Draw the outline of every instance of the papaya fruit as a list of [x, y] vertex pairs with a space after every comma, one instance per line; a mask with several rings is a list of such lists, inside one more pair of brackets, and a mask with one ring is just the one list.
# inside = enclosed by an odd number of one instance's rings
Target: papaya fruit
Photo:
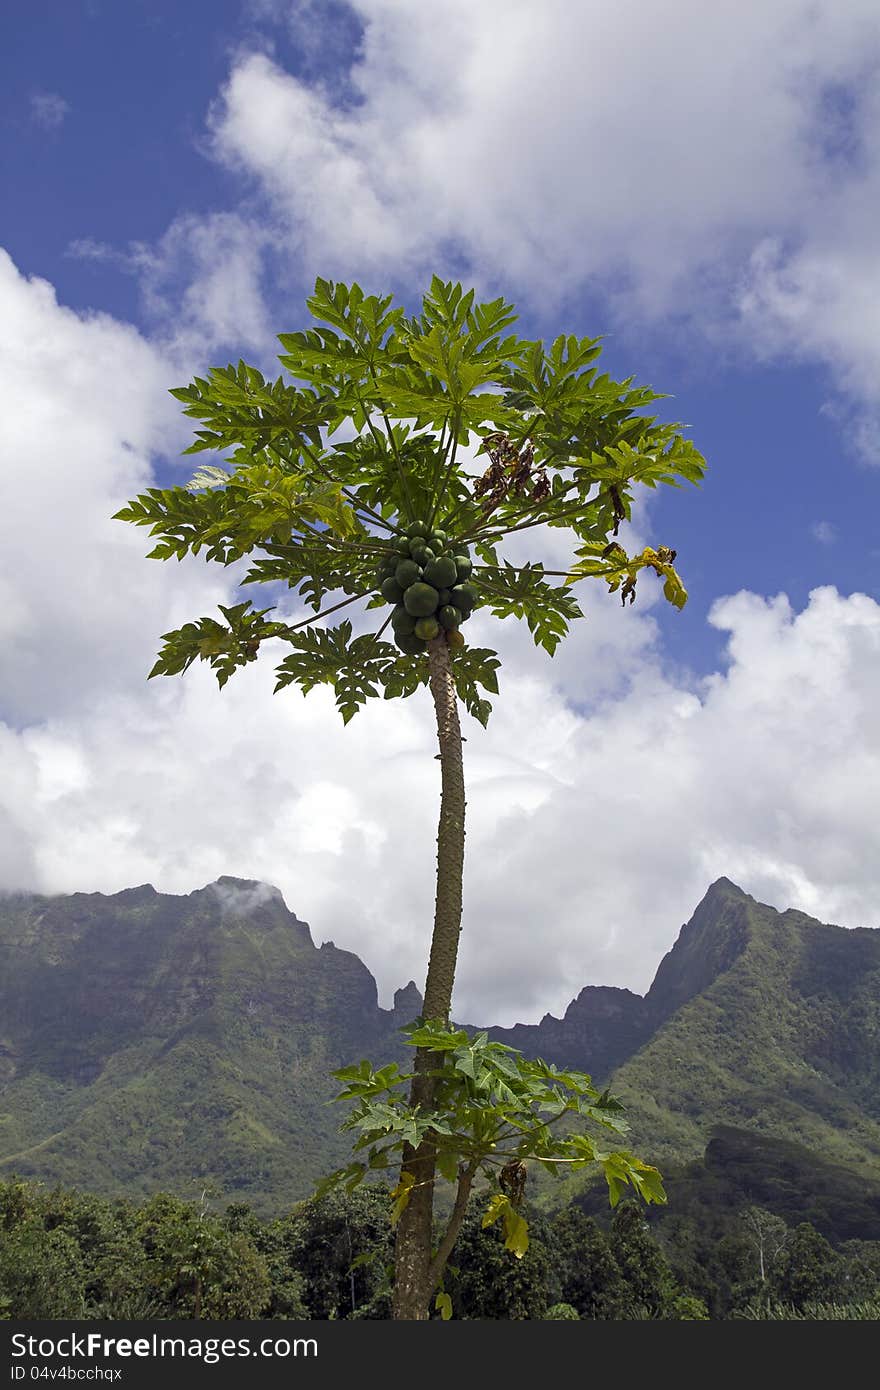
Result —
[[454, 586], [451, 591], [450, 602], [464, 614], [469, 615], [475, 605], [477, 597], [476, 590], [469, 584], [463, 583]]
[[448, 541], [448, 537], [446, 532], [440, 529], [435, 529], [429, 533], [429, 543], [435, 550], [440, 551], [445, 547]]
[[409, 557], [410, 553], [410, 541], [404, 536], [400, 536], [394, 544], [394, 551], [398, 556]]
[[435, 558], [435, 551], [425, 544], [412, 545], [411, 552], [412, 559], [422, 567], [426, 566], [429, 562]]
[[457, 608], [450, 604], [439, 608], [437, 616], [442, 627], [448, 631], [458, 627], [461, 621], [462, 616], [460, 612]]
[[472, 561], [469, 556], [463, 553], [457, 553], [454, 557], [454, 561], [456, 566], [457, 582], [462, 583], [468, 580], [471, 576], [473, 569]]
[[422, 575], [421, 567], [412, 559], [406, 559], [400, 561], [396, 568], [394, 578], [404, 592], [411, 585], [421, 579]]
[[390, 603], [395, 604], [400, 604], [403, 598], [404, 590], [395, 577], [391, 576], [383, 580], [380, 588], [381, 595]]
[[439, 590], [445, 588], [451, 588], [457, 582], [457, 568], [455, 560], [449, 555], [440, 555], [428, 563], [425, 567], [423, 576], [426, 582], [432, 585]]
[[430, 616], [437, 611], [439, 595], [437, 589], [421, 581], [411, 584], [405, 591], [403, 601], [406, 611], [416, 618]]
[[450, 603], [451, 595], [451, 590], [447, 588], [442, 588], [439, 592], [439, 606], [442, 607]]
[[408, 655], [417, 655], [421, 653], [425, 650], [423, 641], [413, 634], [408, 634], [400, 633], [396, 635], [396, 644], [401, 651]]
[[420, 537], [424, 538], [430, 533], [430, 526], [428, 522], [416, 519], [406, 529], [407, 536], [411, 538]]
[[446, 639], [449, 646], [455, 648], [463, 648], [465, 645], [465, 639], [463, 635], [457, 628], [447, 630]]
[[413, 633], [416, 619], [410, 613], [409, 614], [401, 602], [393, 611], [391, 617], [391, 625], [393, 630], [396, 635], [400, 634], [409, 635]]
[[415, 635], [425, 641], [429, 641], [438, 636], [440, 631], [440, 625], [434, 616], [427, 616], [418, 619], [415, 624]]

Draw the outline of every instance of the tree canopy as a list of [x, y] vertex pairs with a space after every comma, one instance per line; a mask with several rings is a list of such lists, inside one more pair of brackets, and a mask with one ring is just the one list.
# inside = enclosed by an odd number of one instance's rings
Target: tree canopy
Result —
[[[640, 572], [648, 568], [662, 578], [666, 599], [681, 608], [687, 594], [674, 568], [675, 550], [661, 546], [629, 555], [616, 537], [631, 513], [634, 488], [700, 482], [705, 461], [677, 424], [661, 423], [647, 411], [660, 394], [599, 372], [600, 339], [561, 335], [549, 346], [508, 333], [517, 315], [504, 298], [478, 304], [472, 291], [434, 277], [419, 314], [410, 318], [387, 297], [367, 296], [360, 288], [319, 279], [307, 304], [317, 326], [281, 336], [281, 364], [294, 380], [269, 380], [246, 363], [214, 368], [173, 393], [199, 427], [189, 453], [225, 454], [225, 464], [203, 463], [187, 486], [149, 489], [115, 514], [157, 536], [152, 559], [199, 554], [228, 566], [248, 558], [240, 586], [284, 584], [312, 611], [302, 622], [278, 622], [247, 598], [167, 633], [150, 676], [181, 674], [197, 659], [209, 662], [222, 686], [238, 668], [256, 659], [262, 641], [280, 637], [290, 649], [276, 668], [277, 688], [330, 684], [345, 722], [372, 696], [406, 697], [429, 680], [419, 652], [381, 638], [394, 615], [372, 613], [389, 605], [379, 589], [390, 564], [410, 554], [399, 546], [420, 526], [467, 555], [469, 595], [459, 613], [463, 622], [474, 608], [526, 622], [536, 644], [552, 654], [581, 611], [573, 589], [584, 578], [597, 577], [632, 603]], [[456, 689], [472, 715], [485, 725], [497, 688], [498, 655], [490, 648], [459, 645], [453, 652]], [[568, 531], [572, 558], [564, 571], [548, 568], [540, 554], [544, 526]], [[505, 538], [529, 531], [535, 541], [535, 557], [516, 564], [498, 549]], [[355, 612], [324, 628], [316, 620], [351, 605]]]

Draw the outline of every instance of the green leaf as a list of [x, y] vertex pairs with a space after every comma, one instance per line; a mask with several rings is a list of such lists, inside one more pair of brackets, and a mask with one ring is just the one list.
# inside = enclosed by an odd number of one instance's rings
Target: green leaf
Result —
[[264, 622], [263, 617], [270, 609], [252, 610], [248, 601], [232, 607], [217, 605], [228, 622], [225, 627], [214, 619], [204, 618], [162, 635], [164, 645], [148, 676], [183, 674], [197, 658], [209, 662], [216, 674], [221, 689], [237, 668], [257, 659], [260, 643], [267, 638], [286, 634], [288, 630], [285, 624]]
[[276, 691], [296, 682], [306, 695], [318, 684], [325, 683], [332, 685], [336, 696], [336, 703], [345, 724], [353, 717], [369, 698], [377, 695], [380, 685], [387, 679], [388, 667], [397, 660], [396, 648], [369, 635], [353, 638], [351, 622], [343, 621], [336, 628], [318, 629], [309, 628], [289, 635], [288, 640], [295, 650], [276, 667]]
[[505, 560], [501, 566], [483, 566], [478, 571], [481, 594], [485, 595], [485, 604], [497, 616], [502, 618], [511, 615], [526, 621], [536, 643], [553, 655], [559, 642], [568, 632], [570, 621], [584, 615], [567, 586], [553, 587], [546, 582], [541, 563], [515, 566]]
[[483, 1215], [481, 1225], [484, 1230], [504, 1215], [505, 1211], [510, 1208], [510, 1200], [504, 1193], [495, 1193], [491, 1198]]
[[485, 727], [491, 712], [491, 703], [480, 696], [478, 686], [497, 694], [498, 688], [496, 672], [500, 666], [500, 661], [494, 651], [485, 648], [465, 647], [454, 652], [452, 667], [457, 691], [469, 713]]

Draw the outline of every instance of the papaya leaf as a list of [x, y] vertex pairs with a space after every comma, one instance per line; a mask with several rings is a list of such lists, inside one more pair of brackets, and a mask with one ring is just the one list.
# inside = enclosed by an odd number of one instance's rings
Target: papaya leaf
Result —
[[269, 637], [279, 636], [288, 632], [287, 625], [261, 621], [269, 609], [251, 610], [250, 600], [232, 607], [217, 605], [227, 621], [226, 627], [207, 616], [163, 635], [163, 646], [149, 676], [183, 674], [197, 658], [207, 661], [215, 672], [221, 689], [237, 668], [256, 660], [261, 642]]
[[441, 1319], [445, 1321], [451, 1319], [453, 1314], [453, 1307], [450, 1295], [443, 1291], [437, 1293], [435, 1300], [435, 1307], [440, 1313]]
[[332, 685], [343, 721], [347, 723], [369, 699], [377, 694], [388, 666], [398, 656], [395, 648], [366, 634], [353, 639], [351, 623], [346, 620], [334, 628], [320, 629], [309, 628], [292, 634], [287, 639], [295, 650], [276, 667], [276, 691], [296, 682], [306, 695], [318, 684], [325, 683]]
[[498, 688], [496, 672], [500, 666], [500, 661], [495, 652], [485, 648], [466, 647], [454, 653], [452, 666], [457, 691], [469, 713], [485, 727], [492, 709], [489, 701], [480, 696], [478, 686], [497, 694]]
[[526, 621], [536, 643], [553, 655], [559, 642], [567, 634], [571, 620], [583, 616], [581, 609], [567, 586], [552, 586], [545, 581], [543, 567], [540, 563], [515, 566], [505, 560], [501, 566], [487, 566], [479, 571], [481, 593], [486, 594], [485, 603], [497, 617], [515, 616]]
[[517, 1259], [521, 1259], [527, 1251], [529, 1246], [528, 1225], [526, 1218], [509, 1203], [503, 1213], [503, 1219], [505, 1238], [504, 1245]]
[[481, 1228], [486, 1229], [504, 1215], [505, 1211], [510, 1208], [510, 1199], [504, 1194], [499, 1192], [492, 1195], [484, 1212], [481, 1222]]
[[392, 1191], [390, 1195], [394, 1202], [390, 1218], [392, 1227], [396, 1225], [410, 1200], [412, 1189], [415, 1183], [415, 1176], [407, 1171], [402, 1171], [397, 1185]]

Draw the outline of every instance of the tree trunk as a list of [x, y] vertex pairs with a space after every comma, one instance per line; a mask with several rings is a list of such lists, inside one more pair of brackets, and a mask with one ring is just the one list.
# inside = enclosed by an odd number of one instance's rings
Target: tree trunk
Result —
[[[426, 1020], [448, 1022], [449, 1018], [461, 926], [465, 825], [465, 794], [461, 734], [455, 685], [445, 635], [428, 643], [429, 681], [435, 707], [440, 754], [442, 791], [437, 842], [437, 875], [434, 924], [422, 1015]], [[393, 1318], [407, 1320], [427, 1320], [433, 1285], [431, 1268], [435, 1158], [433, 1145], [427, 1139], [417, 1149], [405, 1148], [401, 1168], [416, 1178], [411, 1197], [397, 1224]], [[409, 1104], [429, 1110], [433, 1101], [433, 1085], [427, 1073], [432, 1065], [432, 1053], [418, 1049]]]

